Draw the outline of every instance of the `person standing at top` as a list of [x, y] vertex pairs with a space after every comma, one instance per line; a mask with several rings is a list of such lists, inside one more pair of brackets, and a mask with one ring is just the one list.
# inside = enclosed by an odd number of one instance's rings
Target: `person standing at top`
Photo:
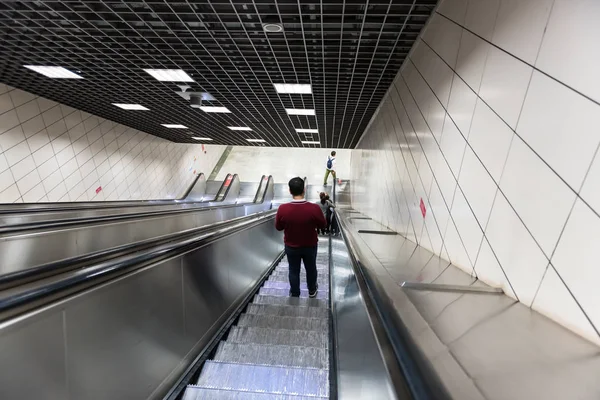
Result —
[[324, 186], [328, 185], [327, 184], [328, 178], [330, 174], [332, 175], [334, 180], [336, 179], [336, 175], [335, 166], [336, 158], [335, 160], [336, 152], [332, 151], [330, 155], [327, 159], [326, 167], [326, 171], [324, 181]]
[[327, 223], [319, 205], [305, 201], [305, 194], [304, 179], [297, 177], [289, 180], [289, 190], [293, 198], [292, 202], [280, 205], [277, 212], [275, 224], [278, 231], [284, 231], [284, 238], [285, 250], [289, 265], [290, 297], [300, 297], [300, 277], [301, 261], [305, 267], [308, 291], [311, 298], [316, 297], [318, 291], [316, 262], [318, 241], [317, 229], [325, 229]]

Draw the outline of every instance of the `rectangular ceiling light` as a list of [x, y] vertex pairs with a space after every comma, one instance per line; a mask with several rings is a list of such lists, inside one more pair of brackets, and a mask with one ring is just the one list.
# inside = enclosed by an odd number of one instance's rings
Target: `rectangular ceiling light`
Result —
[[132, 104], [116, 103], [112, 103], [113, 105], [118, 107], [122, 109], [129, 110], [149, 110], [149, 109], [139, 104]]
[[180, 124], [160, 124], [163, 126], [167, 128], [174, 129], [188, 129], [188, 127]]
[[169, 82], [193, 82], [194, 80], [184, 71], [180, 69], [144, 69], [144, 71], [151, 75], [156, 79], [160, 81]]
[[200, 106], [202, 107], [198, 107], [203, 111], [209, 113], [230, 113], [231, 111], [225, 107], [209, 106]]
[[286, 112], [290, 115], [315, 115], [315, 110], [313, 109], [286, 109]]
[[318, 133], [318, 129], [298, 129], [298, 128], [294, 130], [298, 133]]
[[311, 84], [288, 84], [278, 83], [273, 85], [278, 93], [302, 94], [312, 94], [312, 89]]
[[192, 139], [202, 141], [210, 141], [214, 140], [212, 138], [200, 137], [192, 137]]
[[253, 130], [249, 127], [243, 127], [229, 126], [228, 129], [235, 131], [251, 131]]
[[301, 141], [302, 144], [320, 144], [320, 142], [318, 141]]
[[249, 142], [258, 143], [262, 143], [267, 142], [263, 139], [245, 139]]
[[83, 79], [83, 77], [66, 69], [62, 67], [48, 66], [44, 66], [24, 65], [24, 67], [31, 70], [39, 73], [45, 76], [50, 78], [65, 79]]

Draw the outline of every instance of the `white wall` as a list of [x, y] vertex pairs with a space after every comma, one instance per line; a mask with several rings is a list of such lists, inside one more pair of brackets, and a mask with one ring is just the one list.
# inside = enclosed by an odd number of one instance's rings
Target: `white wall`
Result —
[[[600, 2], [589, 0], [443, 0], [388, 93], [370, 127], [352, 156], [353, 204], [357, 208], [491, 285], [502, 287], [507, 294], [591, 340], [600, 343], [597, 331], [600, 326], [600, 275], [598, 245], [600, 238], [600, 73]], [[422, 198], [428, 211], [423, 219], [419, 205]]]
[[205, 153], [199, 144], [177, 144], [17, 89], [0, 84], [0, 203], [31, 202], [130, 200], [172, 198], [179, 196], [192, 182], [194, 170], [204, 173], [208, 177], [224, 150], [226, 146], [205, 146]]
[[[280, 183], [287, 183], [293, 176], [307, 177], [310, 184], [322, 183], [325, 174], [327, 157], [332, 150], [336, 150], [336, 167], [338, 178], [348, 179], [350, 172], [350, 160], [351, 154], [350, 150], [346, 150], [311, 148], [289, 148], [255, 147], [234, 147], [218, 174], [217, 179], [223, 179], [227, 173], [237, 173], [240, 177], [241, 181], [252, 182], [258, 181], [262, 175], [273, 175], [275, 182]], [[332, 178], [328, 178], [330, 183]]]

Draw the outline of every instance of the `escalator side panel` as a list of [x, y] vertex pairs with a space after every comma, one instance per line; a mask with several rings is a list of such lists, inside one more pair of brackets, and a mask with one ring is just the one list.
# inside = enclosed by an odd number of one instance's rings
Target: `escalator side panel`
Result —
[[[29, 398], [85, 399], [96, 398], [159, 398], [163, 396], [247, 294], [249, 289], [260, 279], [283, 248], [281, 234], [275, 230], [272, 218], [262, 223], [185, 254], [148, 266], [140, 270], [4, 323], [0, 327], [0, 370], [0, 398], [7, 400]], [[16, 371], [10, 375], [4, 371]]]

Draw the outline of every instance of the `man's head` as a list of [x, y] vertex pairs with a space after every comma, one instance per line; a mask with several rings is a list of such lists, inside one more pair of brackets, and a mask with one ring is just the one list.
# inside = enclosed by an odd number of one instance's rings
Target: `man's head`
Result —
[[290, 180], [288, 184], [289, 186], [290, 194], [295, 197], [304, 195], [304, 181], [303, 179], [299, 177], [295, 177]]
[[336, 155], [336, 151], [332, 151], [331, 154], [332, 157], [335, 157]]

